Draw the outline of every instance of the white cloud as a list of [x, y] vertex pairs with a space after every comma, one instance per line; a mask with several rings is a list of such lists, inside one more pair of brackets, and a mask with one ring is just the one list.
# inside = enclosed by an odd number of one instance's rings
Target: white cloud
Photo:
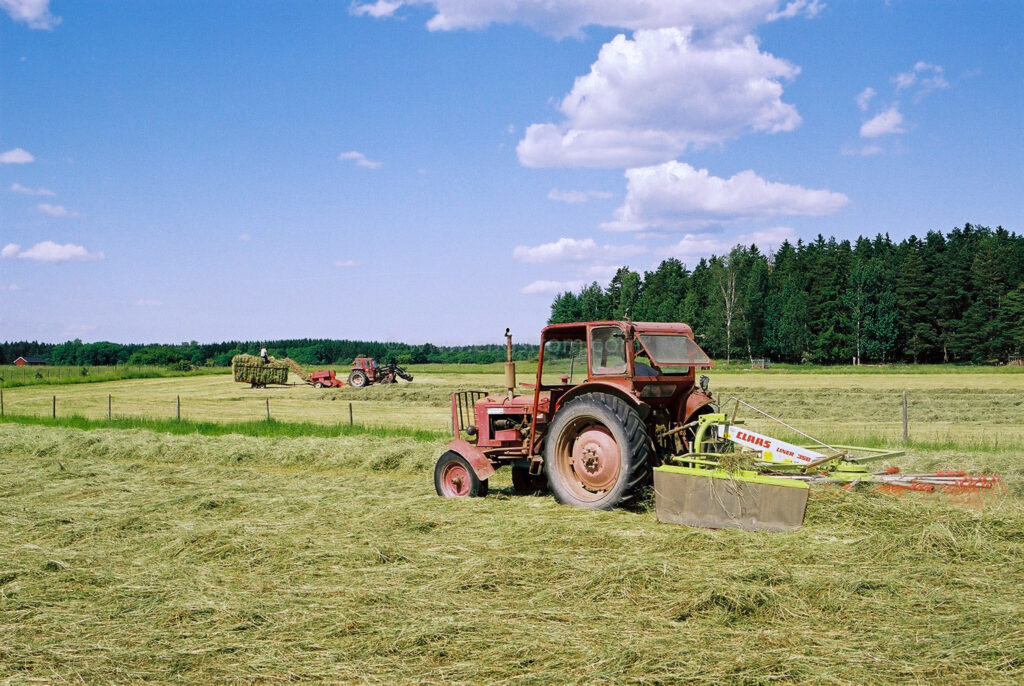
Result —
[[0, 163], [5, 164], [24, 164], [33, 162], [35, 158], [32, 154], [20, 148], [15, 148], [2, 153], [0, 153]]
[[350, 13], [356, 16], [368, 16], [376, 18], [383, 18], [391, 16], [406, 3], [401, 0], [378, 0], [371, 4], [357, 4], [354, 1], [350, 7]]
[[24, 186], [18, 183], [13, 183], [10, 187], [10, 191], [24, 195], [47, 196], [55, 196], [56, 194], [51, 190], [44, 188], [33, 188]]
[[563, 191], [556, 189], [551, 189], [547, 195], [547, 199], [573, 204], [584, 203], [588, 201], [589, 197], [585, 191], [571, 190], [567, 191]]
[[761, 22], [800, 15], [812, 17], [824, 6], [817, 0], [794, 0], [780, 9], [780, 0], [731, 0], [727, 2], [710, 2], [706, 0], [565, 0], [390, 0], [379, 0], [371, 3], [354, 2], [350, 9], [353, 14], [380, 17], [392, 16], [400, 7], [417, 5], [433, 7], [436, 12], [426, 25], [431, 30], [447, 31], [462, 29], [479, 29], [495, 23], [518, 23], [557, 37], [579, 35], [586, 26], [600, 26], [633, 30], [681, 26], [693, 26], [710, 32], [726, 30], [745, 31]]
[[634, 256], [645, 252], [645, 247], [632, 245], [598, 245], [592, 238], [578, 239], [563, 237], [554, 242], [542, 244], [537, 246], [517, 246], [513, 252], [513, 258], [522, 262], [537, 263], [564, 261], [609, 260], [619, 261], [623, 258]]
[[784, 8], [768, 15], [767, 20], [770, 21], [787, 18], [793, 18], [802, 15], [810, 18], [814, 18], [824, 9], [826, 5], [818, 0], [792, 0], [786, 4]]
[[658, 254], [665, 257], [676, 257], [685, 264], [692, 267], [702, 258], [708, 258], [714, 255], [724, 255], [737, 245], [756, 245], [763, 252], [773, 251], [785, 240], [795, 240], [795, 231], [788, 227], [781, 226], [727, 237], [708, 233], [689, 233], [683, 236], [681, 240], [674, 244], [657, 249]]
[[764, 219], [776, 216], [818, 216], [834, 213], [848, 203], [848, 197], [841, 193], [767, 181], [749, 169], [726, 179], [713, 176], [705, 169], [697, 170], [685, 163], [672, 161], [660, 165], [626, 170], [627, 192], [624, 204], [615, 211], [615, 220], [603, 225], [607, 229], [636, 231], [655, 228], [675, 229], [743, 219]]
[[0, 258], [15, 258], [46, 262], [86, 261], [103, 259], [105, 255], [101, 252], [91, 253], [82, 246], [69, 243], [62, 245], [48, 240], [36, 244], [29, 249], [21, 250], [19, 245], [11, 243], [6, 245], [0, 252]]
[[867, 87], [856, 96], [856, 100], [858, 107], [861, 111], [866, 111], [872, 99], [876, 94], [875, 88]]
[[36, 206], [38, 210], [43, 213], [53, 217], [75, 217], [80, 216], [78, 212], [71, 211], [61, 205], [55, 205], [47, 203], [41, 203]]
[[701, 258], [707, 258], [714, 254], [721, 254], [728, 251], [729, 247], [727, 241], [720, 237], [712, 234], [693, 234], [687, 233], [677, 243], [660, 248], [656, 252], [660, 255], [667, 257], [675, 257], [679, 259], [685, 264], [691, 266]]
[[148, 298], [141, 298], [136, 300], [134, 304], [137, 307], [159, 307], [163, 305], [163, 303], [161, 300]]
[[347, 268], [357, 266], [358, 262], [351, 260], [336, 260], [334, 263], [336, 267]]
[[[905, 91], [911, 92], [914, 103], [918, 102], [931, 92], [948, 88], [950, 84], [945, 78], [943, 66], [918, 61], [910, 70], [897, 74], [892, 80], [897, 97]], [[860, 128], [860, 137], [865, 138], [876, 138], [886, 135], [906, 133], [903, 114], [900, 110], [900, 102], [898, 101], [862, 124]], [[848, 146], [841, 151], [846, 155], [873, 155], [883, 152], [880, 146], [872, 145], [858, 149]], [[857, 96], [857, 103], [860, 111], [866, 111], [876, 91], [869, 86]]]
[[621, 265], [596, 264], [585, 268], [584, 273], [591, 281], [595, 280], [602, 283], [609, 282], [614, 276]]
[[7, 12], [14, 21], [25, 23], [32, 29], [50, 29], [60, 23], [61, 19], [49, 13], [49, 0], [0, 0], [0, 8]]
[[589, 73], [576, 79], [573, 87], [558, 106], [566, 121], [531, 125], [516, 149], [522, 164], [532, 167], [565, 166], [614, 167], [658, 163], [677, 156], [688, 148], [720, 143], [747, 133], [792, 131], [802, 122], [795, 106], [782, 102], [783, 83], [797, 76], [800, 68], [760, 50], [754, 37], [748, 35], [740, 40], [695, 41], [690, 29], [669, 28], [637, 31], [631, 40], [620, 34], [603, 46]]
[[0, 290], [5, 290], [10, 292], [14, 292], [22, 290], [18, 284], [14, 283], [11, 283], [5, 287], [0, 288]]
[[916, 86], [914, 99], [919, 100], [932, 91], [948, 88], [949, 84], [944, 75], [944, 68], [939, 65], [930, 64], [919, 60], [911, 70], [896, 75], [893, 79], [897, 92]]
[[247, 242], [251, 241], [252, 237], [251, 234], [247, 233], [243, 233], [239, 234], [238, 239], [241, 242]]
[[549, 280], [536, 280], [523, 287], [520, 292], [524, 294], [547, 294], [552, 295], [570, 291], [577, 291], [586, 286], [589, 282], [582, 280], [559, 281]]
[[339, 161], [352, 161], [358, 166], [370, 169], [377, 169], [383, 166], [382, 162], [369, 159], [363, 153], [356, 151], [342, 152], [338, 157]]
[[591, 190], [584, 191], [576, 190], [569, 190], [565, 191], [553, 188], [547, 193], [547, 198], [551, 200], [573, 204], [584, 203], [591, 199], [606, 199], [610, 198], [614, 195], [610, 192]]
[[784, 226], [775, 227], [743, 233], [736, 237], [734, 245], [738, 244], [747, 245], [755, 244], [763, 251], [767, 251], [772, 250], [779, 245], [785, 240], [793, 241], [796, 237], [796, 233], [792, 228]]
[[884, 152], [884, 148], [876, 144], [869, 144], [861, 146], [856, 146], [846, 145], [842, 147], [841, 152], [844, 156], [862, 156], [864, 157], [877, 155]]
[[882, 112], [866, 122], [863, 123], [860, 129], [860, 136], [864, 138], [876, 138], [885, 135], [891, 134], [904, 133], [903, 122], [903, 117], [898, 108], [898, 104], [894, 104], [888, 109]]

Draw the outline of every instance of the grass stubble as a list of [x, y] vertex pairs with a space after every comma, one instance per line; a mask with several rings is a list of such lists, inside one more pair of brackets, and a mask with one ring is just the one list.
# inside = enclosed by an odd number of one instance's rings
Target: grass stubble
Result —
[[430, 470], [445, 441], [435, 436], [380, 433], [330, 436], [177, 434], [151, 428], [62, 427], [4, 423], [0, 431], [0, 681], [104, 682], [273, 683], [281, 682], [642, 683], [933, 682], [1018, 683], [1024, 680], [1024, 460], [1014, 444], [959, 443], [953, 434], [945, 445], [912, 451], [895, 462], [912, 470], [951, 466], [1004, 474], [1010, 493], [969, 508], [948, 497], [917, 494], [898, 499], [880, 493], [813, 490], [804, 528], [789, 534], [701, 530], [658, 524], [650, 508], [595, 513], [558, 506], [550, 497], [514, 497], [506, 473], [498, 472], [487, 499], [443, 500], [434, 496]]

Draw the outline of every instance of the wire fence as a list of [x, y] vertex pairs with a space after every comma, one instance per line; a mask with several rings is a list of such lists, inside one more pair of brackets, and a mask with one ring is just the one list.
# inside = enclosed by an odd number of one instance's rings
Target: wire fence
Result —
[[[0, 417], [15, 416], [48, 417], [56, 420], [59, 416], [97, 418], [97, 408], [93, 406], [86, 408], [79, 403], [58, 403], [58, 394], [52, 394], [45, 405], [45, 413], [42, 409], [39, 397], [28, 403], [19, 403], [12, 407], [10, 397], [0, 386]], [[107, 394], [104, 418], [108, 420], [119, 418], [162, 419], [172, 419], [182, 422], [183, 408], [188, 409], [187, 398], [184, 404], [180, 394], [168, 399], [165, 412], [123, 413], [115, 413], [116, 404], [113, 394]], [[274, 420], [270, 398], [249, 402], [251, 411], [243, 410], [235, 420], [250, 421], [258, 419]], [[348, 402], [347, 415], [343, 412], [339, 415], [337, 423], [343, 423], [347, 417], [347, 422], [351, 426], [355, 424], [354, 402]], [[207, 417], [203, 409], [208, 402], [196, 403], [192, 416]], [[131, 403], [133, 409], [137, 409], [137, 404]]]

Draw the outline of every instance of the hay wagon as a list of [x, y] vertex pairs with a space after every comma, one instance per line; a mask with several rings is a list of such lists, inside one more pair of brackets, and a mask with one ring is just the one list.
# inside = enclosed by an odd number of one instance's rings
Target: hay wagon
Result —
[[288, 364], [283, 361], [271, 359], [266, 361], [260, 356], [241, 354], [233, 357], [231, 361], [234, 379], [235, 382], [250, 383], [251, 388], [263, 388], [270, 384], [276, 384], [283, 385], [287, 383], [289, 368]]

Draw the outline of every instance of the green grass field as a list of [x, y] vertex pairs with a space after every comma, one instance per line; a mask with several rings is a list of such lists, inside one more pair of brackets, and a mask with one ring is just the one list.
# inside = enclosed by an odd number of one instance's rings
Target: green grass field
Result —
[[[909, 392], [912, 444], [897, 464], [910, 468], [961, 467], [1005, 476], [1008, 494], [968, 500], [919, 493], [899, 499], [871, 491], [814, 490], [804, 528], [788, 534], [701, 530], [658, 524], [650, 507], [597, 513], [558, 506], [550, 497], [515, 497], [506, 473], [498, 472], [485, 499], [445, 500], [435, 497], [430, 472], [445, 443], [448, 393], [461, 388], [500, 389], [501, 374], [417, 372], [412, 385], [319, 391], [301, 386], [253, 391], [222, 376], [132, 380], [54, 388], [18, 387], [5, 391], [5, 413], [43, 417], [58, 395], [58, 415], [80, 415], [74, 427], [0, 422], [0, 683], [275, 683], [279, 682], [468, 683], [878, 683], [1021, 683], [1024, 672], [1024, 375], [987, 373], [834, 375], [714, 371], [711, 386], [722, 398], [735, 394], [823, 437], [887, 444], [899, 438], [900, 393]], [[105, 422], [108, 394], [118, 422]], [[184, 422], [172, 421], [180, 394]], [[358, 427], [347, 429], [349, 401]], [[265, 423], [267, 397], [275, 422]]]
[[26, 386], [46, 386], [103, 382], [127, 379], [159, 378], [231, 373], [230, 369], [202, 367], [188, 370], [175, 370], [160, 366], [129, 365], [93, 366], [26, 366], [0, 365], [0, 378], [4, 387], [11, 388]]

